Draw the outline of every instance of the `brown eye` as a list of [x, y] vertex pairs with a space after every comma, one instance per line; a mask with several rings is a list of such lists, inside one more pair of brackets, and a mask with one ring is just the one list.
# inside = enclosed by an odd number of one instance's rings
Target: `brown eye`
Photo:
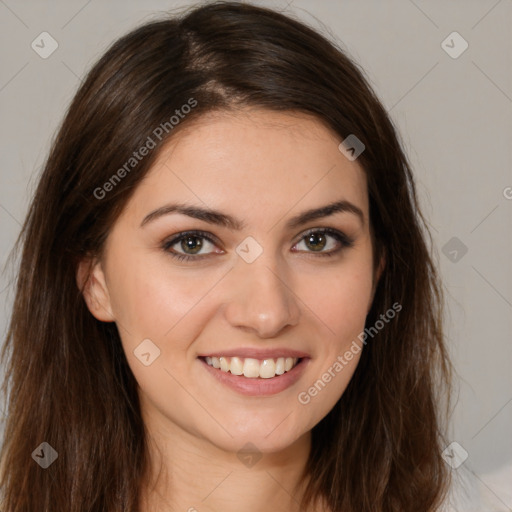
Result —
[[294, 252], [316, 253], [320, 256], [330, 256], [339, 253], [342, 249], [352, 247], [354, 243], [354, 240], [343, 233], [331, 228], [323, 228], [321, 229], [313, 229], [306, 233], [294, 247]]
[[313, 251], [320, 251], [324, 249], [327, 243], [325, 235], [322, 233], [311, 233], [305, 237], [305, 242], [308, 248], [309, 248]]
[[203, 247], [203, 243], [201, 237], [195, 236], [188, 236], [181, 240], [181, 247], [185, 253], [190, 254], [197, 254], [201, 249]]
[[167, 241], [163, 242], [162, 249], [167, 253], [179, 260], [197, 260], [203, 257], [206, 257], [215, 253], [219, 253], [218, 247], [211, 236], [200, 231], [195, 231], [191, 232], [183, 232], [176, 235]]

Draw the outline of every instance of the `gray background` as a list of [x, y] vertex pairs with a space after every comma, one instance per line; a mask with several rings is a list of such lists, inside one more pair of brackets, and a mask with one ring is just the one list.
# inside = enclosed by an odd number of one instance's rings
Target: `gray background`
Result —
[[[480, 494], [481, 510], [512, 510], [512, 268], [512, 143], [512, 0], [450, 1], [356, 1], [270, 0], [255, 3], [291, 12], [339, 42], [363, 68], [398, 128], [416, 173], [423, 208], [431, 226], [447, 296], [447, 335], [458, 375], [458, 399], [449, 436], [466, 450], [469, 456], [454, 473], [466, 479], [473, 492]], [[85, 72], [116, 37], [172, 8], [191, 4], [186, 1], [108, 1], [90, 0], [28, 1], [0, 0], [0, 53], [1, 57], [0, 94], [1, 115], [0, 128], [1, 163], [0, 172], [0, 265], [4, 264], [20, 229], [33, 190], [56, 129]], [[12, 300], [12, 271], [8, 269], [0, 279], [0, 328], [5, 332]], [[59, 45], [54, 54], [43, 60], [30, 46], [43, 30], [50, 33]], [[441, 43], [455, 30], [468, 42], [469, 48], [455, 59], [448, 55]], [[460, 41], [447, 39], [452, 52], [461, 49]]]

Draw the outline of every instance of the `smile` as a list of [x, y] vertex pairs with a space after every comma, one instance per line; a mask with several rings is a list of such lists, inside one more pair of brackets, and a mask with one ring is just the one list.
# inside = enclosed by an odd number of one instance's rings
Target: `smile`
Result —
[[234, 375], [255, 379], [256, 378], [269, 379], [283, 374], [291, 370], [297, 365], [300, 360], [299, 358], [288, 357], [268, 358], [261, 360], [252, 358], [232, 357], [227, 357], [222, 356], [218, 357], [205, 357], [204, 359], [207, 364], [212, 367], [227, 373], [228, 372]]

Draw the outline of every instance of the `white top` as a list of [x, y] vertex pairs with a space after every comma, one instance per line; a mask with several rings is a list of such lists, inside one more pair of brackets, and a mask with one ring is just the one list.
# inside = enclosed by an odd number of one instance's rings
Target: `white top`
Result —
[[512, 462], [490, 473], [480, 475], [465, 463], [456, 470], [452, 470], [452, 489], [443, 512], [510, 512], [512, 509]]

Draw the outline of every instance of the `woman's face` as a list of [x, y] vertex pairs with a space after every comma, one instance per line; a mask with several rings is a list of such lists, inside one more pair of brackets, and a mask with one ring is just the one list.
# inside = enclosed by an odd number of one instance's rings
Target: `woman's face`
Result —
[[354, 348], [351, 361], [344, 357], [362, 330], [372, 300], [374, 281], [366, 176], [356, 161], [350, 161], [337, 149], [341, 139], [312, 117], [259, 110], [246, 111], [236, 115], [227, 113], [204, 116], [174, 136], [140, 184], [107, 238], [104, 257], [94, 268], [87, 297], [90, 309], [99, 320], [116, 322], [130, 367], [138, 383], [143, 416], [162, 436], [178, 433], [208, 442], [224, 450], [237, 451], [249, 441], [263, 453], [283, 449], [308, 433], [332, 408], [343, 393], [361, 356]]

